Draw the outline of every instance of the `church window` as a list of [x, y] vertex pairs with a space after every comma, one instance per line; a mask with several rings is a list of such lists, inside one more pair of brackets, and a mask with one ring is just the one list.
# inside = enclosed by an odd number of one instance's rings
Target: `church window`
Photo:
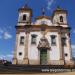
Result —
[[62, 46], [66, 46], [66, 37], [62, 37]]
[[36, 44], [36, 36], [38, 36], [34, 34], [32, 35], [31, 36], [31, 44]]
[[51, 35], [51, 45], [56, 45], [56, 36], [55, 35]]
[[60, 22], [63, 22], [63, 16], [60, 16]]
[[26, 15], [24, 13], [23, 18], [23, 20], [26, 20]]
[[22, 52], [19, 52], [20, 57], [22, 54]]
[[20, 39], [20, 45], [24, 45], [24, 36], [21, 36]]

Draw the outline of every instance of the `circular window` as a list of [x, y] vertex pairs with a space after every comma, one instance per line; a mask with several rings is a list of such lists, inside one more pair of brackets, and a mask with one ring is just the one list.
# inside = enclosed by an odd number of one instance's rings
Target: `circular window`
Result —
[[65, 52], [65, 56], [68, 56], [67, 52], [66, 54]]
[[22, 54], [22, 52], [19, 52], [20, 57]]

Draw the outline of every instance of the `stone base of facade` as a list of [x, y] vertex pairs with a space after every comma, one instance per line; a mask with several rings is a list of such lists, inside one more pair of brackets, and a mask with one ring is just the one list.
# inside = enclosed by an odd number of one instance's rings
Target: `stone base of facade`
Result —
[[74, 65], [74, 61], [72, 60], [68, 61], [65, 61], [65, 65], [69, 65], [73, 66]]
[[64, 60], [52, 60], [48, 61], [48, 64], [51, 65], [64, 65]]
[[29, 63], [29, 59], [28, 58], [24, 58], [23, 60], [23, 64], [28, 65]]
[[32, 65], [40, 65], [40, 64], [39, 60], [29, 60], [29, 64]]
[[13, 58], [12, 64], [17, 64], [17, 59], [15, 58]]

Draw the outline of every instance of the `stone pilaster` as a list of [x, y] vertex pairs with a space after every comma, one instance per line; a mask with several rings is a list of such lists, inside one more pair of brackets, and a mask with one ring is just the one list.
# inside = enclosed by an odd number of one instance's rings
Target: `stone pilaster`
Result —
[[67, 63], [71, 63], [69, 64], [72, 65], [74, 64], [72, 57], [72, 53], [71, 44], [70, 36], [70, 33], [67, 33], [67, 46], [69, 50], [70, 56], [70, 61]]
[[65, 61], [64, 56], [64, 50], [62, 45], [61, 36], [62, 38], [61, 34], [62, 36], [61, 32], [58, 32], [58, 36], [59, 42], [58, 41], [60, 53], [60, 64], [63, 65], [64, 65], [64, 59]]
[[13, 60], [13, 62], [11, 63], [16, 64], [17, 64], [17, 52], [18, 40], [19, 35], [20, 34], [16, 33], [16, 43], [14, 53], [13, 57], [14, 55]]
[[50, 50], [47, 50], [47, 64], [50, 65]]
[[25, 41], [25, 52], [23, 62], [23, 64], [28, 64], [29, 63], [28, 56], [28, 45], [29, 37], [29, 33], [27, 31]]

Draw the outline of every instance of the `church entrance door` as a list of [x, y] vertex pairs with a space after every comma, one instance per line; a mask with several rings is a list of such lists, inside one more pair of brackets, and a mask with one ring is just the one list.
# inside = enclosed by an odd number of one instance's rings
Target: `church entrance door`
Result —
[[40, 64], [43, 65], [47, 65], [47, 50], [45, 49], [41, 49], [40, 52]]

